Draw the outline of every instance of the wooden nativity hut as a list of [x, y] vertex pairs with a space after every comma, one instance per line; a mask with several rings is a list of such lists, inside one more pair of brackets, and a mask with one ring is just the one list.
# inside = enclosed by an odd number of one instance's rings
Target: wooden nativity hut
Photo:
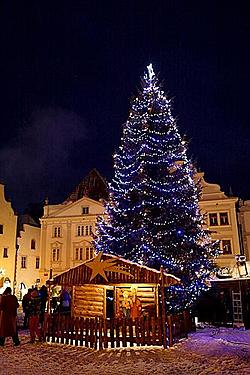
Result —
[[57, 275], [52, 279], [47, 282], [50, 288], [58, 287], [65, 288], [71, 292], [71, 316], [76, 317], [93, 318], [97, 317], [104, 318], [136, 318], [142, 316], [153, 316], [156, 318], [161, 314], [159, 296], [165, 287], [179, 283], [181, 281], [176, 277], [166, 273], [162, 270], [160, 271], [108, 254], [100, 253], [92, 259]]

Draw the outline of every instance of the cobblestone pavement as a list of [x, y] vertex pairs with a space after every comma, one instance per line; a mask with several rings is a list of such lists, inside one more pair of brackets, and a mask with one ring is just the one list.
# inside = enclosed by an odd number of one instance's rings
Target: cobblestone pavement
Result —
[[[184, 375], [195, 374], [223, 374], [227, 375], [231, 374], [250, 375], [250, 341], [248, 345], [248, 337], [241, 342], [237, 341], [228, 341], [222, 336], [202, 332], [191, 335], [189, 339], [180, 343], [173, 348], [164, 350], [160, 348], [150, 347], [118, 349], [110, 349], [102, 351], [96, 351], [82, 347], [77, 347], [66, 345], [42, 343], [29, 344], [28, 331], [21, 331], [20, 336], [22, 344], [18, 347], [13, 347], [11, 339], [7, 339], [5, 347], [0, 348], [0, 375], [31, 375], [38, 374], [55, 375], [64, 374], [68, 375], [79, 374], [89, 374], [93, 375], [108, 374], [158, 374]], [[224, 336], [228, 337], [225, 332]]]

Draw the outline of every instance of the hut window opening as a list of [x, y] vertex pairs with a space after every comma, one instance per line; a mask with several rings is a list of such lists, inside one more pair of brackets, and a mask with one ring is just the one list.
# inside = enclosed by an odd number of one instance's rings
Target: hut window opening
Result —
[[114, 318], [115, 313], [114, 304], [114, 289], [106, 289], [106, 318]]

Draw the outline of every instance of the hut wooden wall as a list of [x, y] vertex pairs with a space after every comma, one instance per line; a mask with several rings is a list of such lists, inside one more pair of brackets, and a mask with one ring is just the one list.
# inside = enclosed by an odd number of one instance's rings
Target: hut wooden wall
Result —
[[94, 285], [85, 285], [81, 286], [75, 286], [73, 290], [73, 300], [72, 313], [74, 317], [105, 317], [104, 311], [105, 307], [105, 291], [103, 287]]

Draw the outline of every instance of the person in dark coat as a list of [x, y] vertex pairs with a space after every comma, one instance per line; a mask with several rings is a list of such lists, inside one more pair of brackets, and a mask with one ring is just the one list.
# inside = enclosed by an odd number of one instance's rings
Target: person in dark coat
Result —
[[36, 289], [32, 291], [31, 295], [31, 299], [29, 302], [29, 324], [30, 338], [30, 342], [33, 343], [35, 342], [35, 337], [37, 336], [40, 342], [41, 340], [41, 330], [39, 324], [39, 320], [41, 312], [41, 299], [40, 299], [38, 291]]
[[18, 336], [16, 319], [17, 315], [17, 309], [19, 306], [16, 296], [15, 296], [10, 293], [12, 292], [10, 287], [7, 287], [4, 292], [1, 298], [0, 305], [1, 316], [0, 325], [0, 346], [4, 346], [6, 336], [7, 337], [12, 337], [13, 342], [15, 346], [19, 345], [20, 341]]
[[40, 323], [42, 324], [44, 320], [44, 315], [46, 310], [46, 306], [48, 298], [48, 293], [47, 288], [44, 284], [40, 289], [39, 291], [39, 295], [41, 302], [41, 306]]
[[28, 291], [28, 293], [24, 295], [22, 300], [22, 304], [24, 315], [24, 320], [23, 327], [24, 329], [28, 328], [29, 314], [29, 302], [31, 299], [31, 295], [32, 289], [29, 288]]
[[60, 313], [63, 314], [69, 315], [71, 310], [71, 296], [67, 289], [63, 288], [60, 294]]

